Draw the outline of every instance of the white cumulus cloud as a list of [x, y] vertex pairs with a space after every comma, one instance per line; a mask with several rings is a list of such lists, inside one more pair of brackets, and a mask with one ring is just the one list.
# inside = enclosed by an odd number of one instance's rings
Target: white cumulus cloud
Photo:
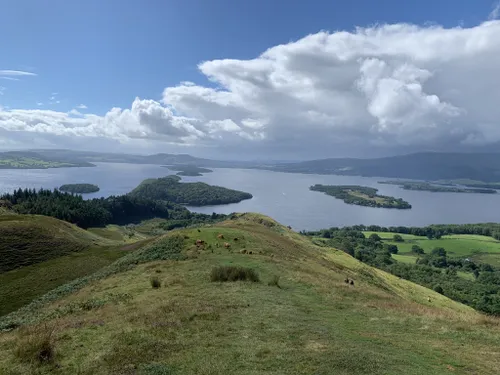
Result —
[[361, 156], [367, 147], [384, 145], [389, 146], [434, 147], [444, 144], [454, 147], [500, 143], [500, 77], [497, 72], [500, 62], [500, 21], [492, 20], [470, 28], [395, 24], [356, 29], [352, 31], [320, 32], [290, 43], [271, 47], [255, 58], [250, 60], [226, 59], [206, 61], [197, 66], [212, 84], [202, 85], [182, 80], [179, 85], [165, 88], [161, 101], [136, 98], [129, 109], [113, 108], [103, 115], [82, 114], [76, 109], [87, 109], [83, 103], [68, 113], [38, 110], [0, 110], [0, 127], [9, 131], [22, 131], [74, 136], [104, 137], [124, 141], [132, 139], [151, 140], [180, 144], [212, 146], [249, 150], [262, 147], [279, 154], [281, 150], [324, 150], [357, 147]]

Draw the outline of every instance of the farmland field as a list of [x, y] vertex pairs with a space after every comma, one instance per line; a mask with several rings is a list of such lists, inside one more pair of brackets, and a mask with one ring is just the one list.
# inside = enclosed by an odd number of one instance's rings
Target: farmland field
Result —
[[491, 237], [476, 235], [454, 235], [444, 236], [439, 239], [429, 239], [424, 236], [418, 236], [406, 234], [399, 234], [405, 242], [396, 242], [392, 239], [395, 233], [383, 232], [373, 232], [367, 231], [363, 234], [367, 237], [374, 233], [380, 236], [384, 243], [398, 245], [398, 255], [393, 258], [410, 264], [409, 259], [403, 259], [403, 257], [408, 257], [412, 259], [416, 259], [414, 254], [410, 251], [413, 245], [418, 245], [427, 253], [437, 247], [441, 247], [445, 249], [449, 258], [469, 258], [479, 263], [488, 263], [496, 266], [500, 266], [500, 242]]

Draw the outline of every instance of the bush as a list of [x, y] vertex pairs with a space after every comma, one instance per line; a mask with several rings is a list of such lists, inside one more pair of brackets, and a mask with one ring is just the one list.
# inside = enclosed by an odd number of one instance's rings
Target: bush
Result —
[[259, 277], [255, 270], [248, 268], [236, 266], [219, 266], [212, 269], [210, 277], [212, 282], [239, 281], [237, 280], [245, 281], [259, 282]]
[[434, 291], [440, 294], [443, 294], [444, 292], [443, 288], [439, 285], [438, 285], [434, 287]]
[[276, 275], [274, 275], [268, 283], [268, 286], [277, 286], [275, 287], [281, 288], [281, 286], [279, 284], [280, 277]]
[[395, 234], [393, 237], [393, 241], [398, 242], [404, 242], [404, 240], [402, 236], [398, 234]]
[[17, 343], [15, 354], [21, 361], [33, 364], [39, 364], [39, 365], [53, 362], [55, 355], [53, 336], [54, 329], [44, 325], [40, 326], [29, 327], [21, 331]]
[[152, 277], [150, 281], [152, 288], [156, 289], [161, 287], [161, 281], [156, 277]]
[[411, 252], [417, 254], [424, 254], [424, 249], [417, 245], [412, 245]]
[[386, 248], [389, 253], [393, 254], [397, 254], [398, 252], [398, 247], [396, 245], [392, 244], [388, 244], [387, 246], [386, 244]]

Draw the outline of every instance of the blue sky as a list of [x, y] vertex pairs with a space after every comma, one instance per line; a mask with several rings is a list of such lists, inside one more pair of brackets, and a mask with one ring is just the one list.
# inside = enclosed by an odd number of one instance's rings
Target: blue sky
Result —
[[[78, 104], [84, 103], [97, 113], [103, 113], [113, 106], [128, 107], [135, 97], [159, 98], [164, 87], [184, 81], [206, 84], [204, 77], [198, 73], [196, 66], [202, 61], [223, 58], [247, 59], [255, 57], [272, 46], [290, 41], [321, 30], [351, 30], [355, 27], [379, 23], [407, 22], [421, 24], [432, 22], [446, 26], [475, 25], [485, 19], [492, 6], [491, 0], [458, 1], [440, 0], [429, 1], [371, 0], [344, 1], [264, 0], [244, 1], [236, 0], [184, 0], [131, 2], [115, 0], [97, 0], [77, 1], [55, 0], [48, 2], [33, 0], [0, 1], [2, 12], [0, 51], [0, 68], [35, 72], [39, 76], [17, 82], [3, 82], [2, 86], [8, 88], [1, 103], [13, 108], [32, 108], [39, 102], [51, 108], [69, 110]], [[52, 93], [58, 93], [59, 105], [48, 105]]]
[[135, 97], [161, 101], [175, 113], [191, 117], [196, 114], [182, 105], [175, 106], [165, 100], [163, 90], [188, 80], [201, 87], [222, 87], [220, 78], [210, 80], [207, 73], [197, 69], [200, 62], [227, 59], [246, 61], [256, 58], [270, 48], [297, 40], [323, 30], [332, 32], [343, 31], [353, 32], [357, 26], [368, 27], [376, 25], [410, 23], [426, 28], [439, 25], [445, 29], [460, 26], [465, 29], [476, 27], [487, 20], [495, 5], [490, 0], [458, 1], [441, 0], [427, 1], [366, 0], [340, 1], [257, 0], [251, 1], [227, 0], [197, 0], [145, 1], [139, 2], [108, 0], [66, 1], [0, 0], [2, 15], [0, 25], [0, 70], [11, 70], [35, 73], [30, 76], [8, 75], [7, 79], [0, 79], [0, 106], [7, 110], [18, 109], [51, 110], [66, 113], [84, 103], [88, 108], [80, 112], [103, 116], [113, 107], [130, 108]]

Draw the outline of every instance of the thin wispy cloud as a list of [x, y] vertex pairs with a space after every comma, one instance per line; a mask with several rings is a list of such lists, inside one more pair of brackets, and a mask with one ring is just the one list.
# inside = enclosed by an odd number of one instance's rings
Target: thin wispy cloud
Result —
[[76, 108], [81, 109], [85, 109], [89, 108], [84, 104], [81, 104], [77, 106], [76, 107]]
[[6, 88], [1, 86], [0, 87], [0, 95], [3, 95], [5, 90], [6, 90]]
[[35, 103], [38, 105], [36, 106], [43, 106], [43, 104], [44, 103], [40, 102]]
[[500, 14], [500, 0], [493, 4], [493, 8], [488, 17], [489, 20], [495, 20], [499, 18]]
[[0, 76], [0, 79], [14, 81], [19, 81], [19, 79], [17, 78], [12, 77], [8, 76]]
[[36, 76], [37, 74], [31, 72], [15, 70], [0, 70], [0, 76], [14, 77], [19, 76]]

